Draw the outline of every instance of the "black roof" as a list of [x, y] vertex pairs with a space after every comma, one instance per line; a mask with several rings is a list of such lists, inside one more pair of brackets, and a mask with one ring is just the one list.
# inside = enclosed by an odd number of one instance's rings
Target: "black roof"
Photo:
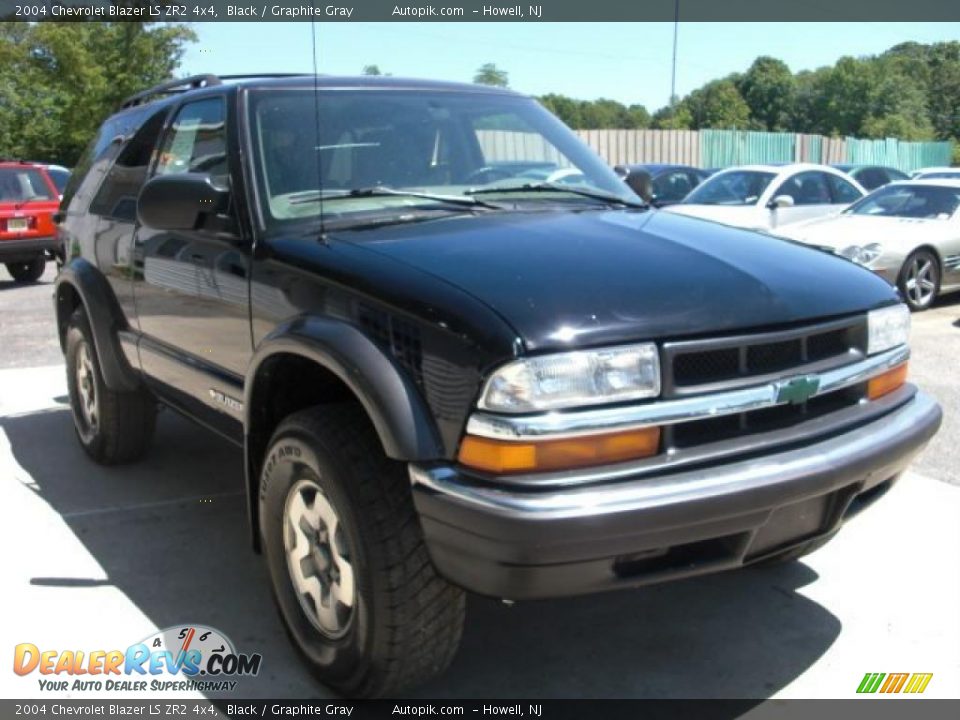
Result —
[[620, 166], [632, 170], [644, 170], [652, 174], [668, 171], [677, 170], [691, 170], [697, 172], [701, 170], [692, 166], [680, 164], [654, 163], [635, 163], [633, 164], [625, 164]]
[[124, 109], [197, 90], [227, 84], [248, 87], [257, 87], [336, 88], [340, 89], [362, 88], [407, 89], [495, 94], [515, 96], [521, 95], [511, 90], [492, 86], [444, 81], [386, 76], [342, 76], [299, 74], [218, 75], [204, 74], [169, 81], [145, 90], [126, 99], [120, 106]]

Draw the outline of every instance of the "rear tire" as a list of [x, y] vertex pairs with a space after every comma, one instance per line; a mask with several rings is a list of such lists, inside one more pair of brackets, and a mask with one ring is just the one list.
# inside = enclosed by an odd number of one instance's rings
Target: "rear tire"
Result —
[[40, 256], [28, 261], [18, 262], [10, 262], [5, 264], [8, 271], [16, 283], [34, 283], [42, 276], [45, 270], [46, 260], [44, 256]]
[[92, 459], [104, 465], [120, 464], [140, 459], [148, 450], [155, 426], [156, 404], [152, 396], [145, 390], [122, 392], [109, 389], [103, 378], [88, 318], [82, 308], [78, 308], [71, 316], [66, 333], [66, 357], [68, 392], [77, 436], [83, 448]]
[[369, 420], [358, 405], [334, 405], [299, 412], [284, 420], [274, 433], [263, 464], [259, 488], [260, 530], [277, 606], [291, 640], [319, 680], [349, 697], [388, 696], [434, 677], [448, 667], [460, 642], [465, 611], [465, 593], [437, 575], [428, 555], [403, 464], [387, 458]]
[[908, 307], [914, 312], [920, 312], [928, 309], [936, 299], [939, 293], [941, 276], [939, 261], [935, 254], [928, 250], [920, 249], [911, 254], [904, 263], [899, 274], [897, 285]]

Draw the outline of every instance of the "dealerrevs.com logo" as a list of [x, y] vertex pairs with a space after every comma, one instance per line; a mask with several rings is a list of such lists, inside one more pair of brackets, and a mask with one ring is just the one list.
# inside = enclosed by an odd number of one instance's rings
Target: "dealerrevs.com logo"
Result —
[[238, 653], [233, 644], [224, 634], [210, 627], [199, 625], [172, 626], [130, 645], [124, 650], [66, 650], [42, 649], [31, 643], [21, 643], [15, 646], [13, 668], [16, 675], [27, 676], [36, 673], [40, 689], [46, 691], [171, 691], [194, 690], [203, 692], [235, 690], [239, 678], [258, 675], [263, 658], [259, 653]]

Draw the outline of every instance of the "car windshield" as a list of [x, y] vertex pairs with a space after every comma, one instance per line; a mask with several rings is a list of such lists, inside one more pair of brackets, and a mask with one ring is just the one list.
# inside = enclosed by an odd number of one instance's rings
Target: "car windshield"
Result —
[[844, 211], [849, 214], [888, 217], [896, 217], [945, 220], [953, 216], [960, 204], [960, 188], [952, 188], [916, 185], [910, 186], [892, 185], [881, 188]]
[[682, 203], [687, 204], [740, 205], [751, 205], [756, 204], [763, 192], [776, 176], [774, 173], [758, 171], [731, 171], [712, 176], [707, 179], [690, 193]]
[[54, 200], [53, 193], [45, 181], [41, 172], [34, 168], [8, 168], [0, 168], [0, 202], [23, 202], [49, 200]]
[[919, 174], [916, 179], [960, 179], [960, 170], [956, 171], [939, 171]]
[[[249, 106], [251, 137], [259, 169], [257, 179], [263, 214], [268, 224], [317, 219], [322, 209], [325, 218], [400, 212], [445, 206], [463, 213], [473, 199], [475, 205], [558, 202], [581, 204], [602, 202], [567, 188], [634, 204], [638, 201], [626, 185], [561, 122], [529, 98], [484, 92], [453, 92], [400, 89], [334, 90], [310, 89], [252, 90]], [[517, 188], [537, 185], [522, 193]]]
[[63, 193], [71, 174], [68, 170], [57, 168], [48, 168], [47, 172], [60, 194]]

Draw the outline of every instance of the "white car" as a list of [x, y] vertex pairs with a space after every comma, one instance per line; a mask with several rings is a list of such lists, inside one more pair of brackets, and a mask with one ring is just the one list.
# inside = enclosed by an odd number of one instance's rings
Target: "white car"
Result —
[[896, 182], [878, 189], [839, 215], [794, 225], [777, 232], [779, 236], [816, 246], [843, 256], [871, 270], [899, 288], [907, 304], [915, 311], [928, 309], [938, 295], [960, 290], [960, 180], [937, 179]]
[[910, 174], [910, 179], [960, 179], [960, 167], [929, 167], [918, 169]]
[[844, 173], [828, 166], [810, 164], [752, 165], [727, 169], [712, 175], [696, 188], [680, 203], [666, 207], [662, 211], [684, 214], [734, 226], [767, 231], [790, 224], [826, 215], [836, 214], [866, 194], [860, 185]]

